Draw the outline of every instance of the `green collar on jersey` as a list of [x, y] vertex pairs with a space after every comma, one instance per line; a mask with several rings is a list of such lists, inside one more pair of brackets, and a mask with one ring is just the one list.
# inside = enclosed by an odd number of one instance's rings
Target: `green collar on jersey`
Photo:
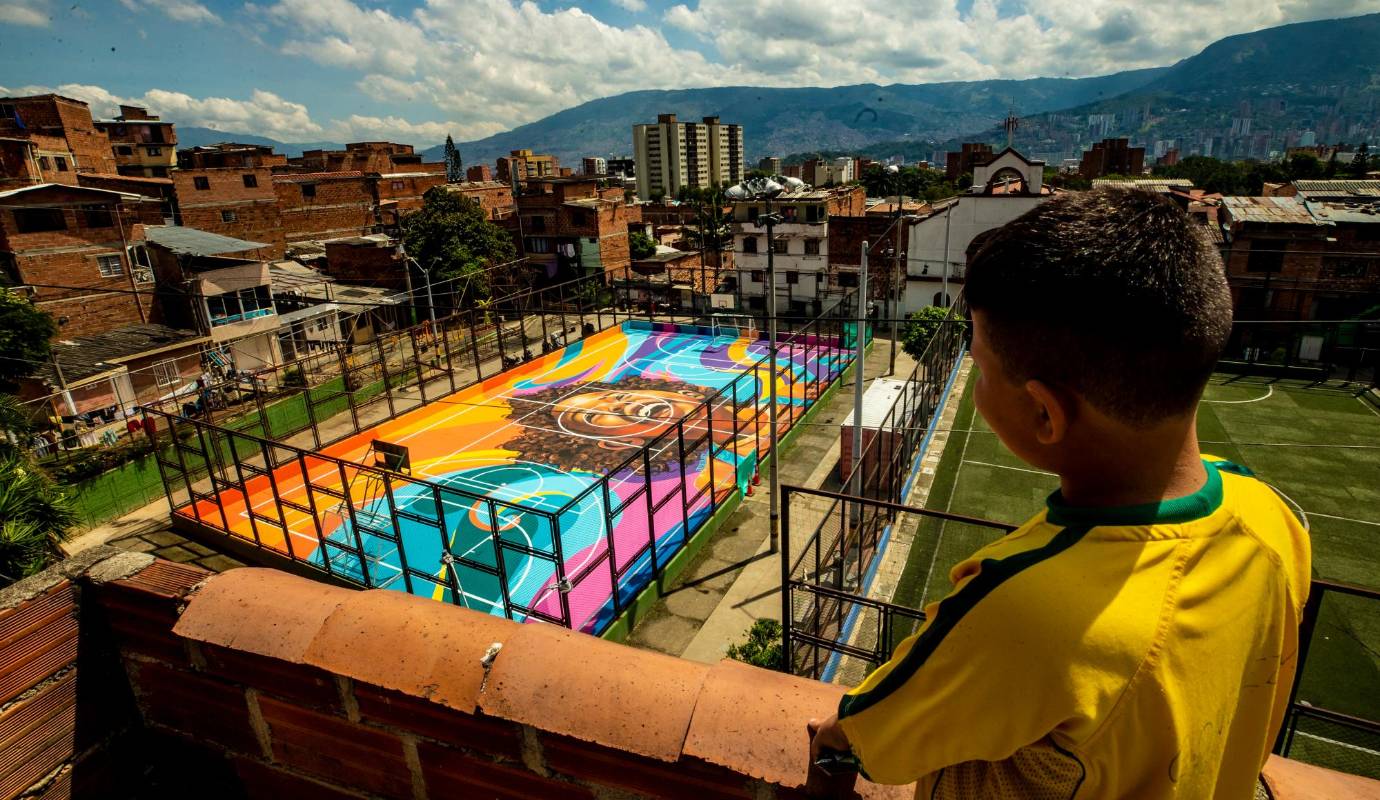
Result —
[[1046, 518], [1049, 523], [1058, 525], [1101, 526], [1120, 526], [1186, 523], [1209, 515], [1220, 507], [1223, 499], [1222, 480], [1217, 463], [1203, 460], [1207, 477], [1203, 486], [1192, 494], [1168, 500], [1137, 505], [1104, 507], [1074, 506], [1065, 502], [1060, 491], [1056, 489], [1047, 499], [1048, 512]]

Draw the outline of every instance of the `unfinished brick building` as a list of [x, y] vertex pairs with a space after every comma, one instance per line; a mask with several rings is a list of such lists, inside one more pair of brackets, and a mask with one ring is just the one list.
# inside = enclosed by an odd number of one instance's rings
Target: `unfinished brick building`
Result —
[[630, 264], [629, 224], [641, 224], [640, 207], [626, 204], [622, 187], [600, 188], [598, 179], [575, 177], [529, 180], [525, 192], [517, 198], [518, 231], [521, 237], [520, 248], [531, 264], [543, 268], [547, 278], [565, 277], [572, 278], [597, 270], [625, 275]]
[[512, 189], [509, 184], [499, 181], [469, 181], [461, 183], [447, 185], [447, 191], [461, 195], [479, 204], [486, 212], [490, 220], [499, 220], [510, 216], [516, 209]]
[[[178, 224], [231, 237], [269, 244], [273, 247], [272, 257], [282, 257], [284, 245], [284, 228], [272, 171], [269, 166], [250, 166], [186, 167], [172, 172], [176, 196], [176, 208]], [[211, 163], [220, 163], [221, 159], [206, 159]]]
[[58, 185], [39, 185], [0, 192], [0, 267], [12, 283], [33, 286], [32, 296], [37, 306], [53, 315], [61, 327], [59, 337], [94, 335], [132, 323], [156, 321], [152, 276], [144, 248], [144, 225], [162, 223], [158, 202], [137, 195], [90, 188]]
[[379, 224], [372, 178], [358, 171], [281, 174], [273, 177], [273, 189], [276, 195], [286, 243], [327, 240], [370, 234]]
[[121, 105], [119, 115], [112, 120], [95, 121], [96, 128], [108, 135], [119, 174], [142, 177], [168, 177], [169, 172], [176, 164], [176, 135], [174, 123], [162, 120], [159, 116], [148, 114], [147, 109], [137, 106]]
[[55, 94], [35, 96], [0, 98], [0, 189], [39, 183], [61, 183], [75, 185], [77, 172], [118, 173], [108, 137], [95, 126], [87, 103]]

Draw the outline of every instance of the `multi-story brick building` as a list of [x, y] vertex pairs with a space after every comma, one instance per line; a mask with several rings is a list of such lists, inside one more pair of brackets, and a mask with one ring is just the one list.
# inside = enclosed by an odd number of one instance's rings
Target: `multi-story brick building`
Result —
[[466, 168], [466, 182], [488, 182], [494, 180], [494, 174], [492, 169], [486, 165], [474, 165]]
[[633, 125], [634, 155], [638, 197], [646, 201], [659, 196], [675, 197], [683, 187], [706, 187], [712, 184], [727, 186], [740, 182], [744, 177], [743, 136], [741, 125], [721, 123], [719, 117], [705, 117], [702, 122], [678, 122], [675, 114], [660, 114], [655, 124]]
[[324, 245], [325, 259], [320, 269], [327, 275], [343, 283], [352, 283], [384, 287], [397, 290], [407, 288], [406, 270], [397, 242], [381, 235], [364, 237], [353, 237], [329, 241]]
[[293, 171], [308, 172], [343, 172], [354, 171], [383, 174], [406, 172], [444, 172], [444, 164], [440, 162], [426, 163], [412, 145], [380, 141], [347, 143], [344, 150], [306, 150], [300, 157], [288, 159], [288, 165]]
[[435, 187], [446, 185], [446, 176], [443, 164], [435, 164], [436, 171], [399, 172], [370, 175], [379, 211], [379, 218], [385, 229], [395, 231], [402, 217], [422, 207], [426, 192]]
[[1246, 319], [1329, 320], [1348, 319], [1380, 303], [1380, 180], [1295, 182], [1297, 195], [1289, 197], [1224, 197], [1219, 214], [1226, 266], [1236, 317]]
[[149, 200], [157, 200], [164, 224], [174, 224], [176, 215], [176, 198], [174, 182], [171, 178], [154, 178], [120, 175], [112, 175], [93, 173], [79, 173], [78, 178], [78, 185], [86, 187], [140, 195]]
[[946, 152], [945, 173], [945, 180], [955, 184], [963, 174], [972, 174], [977, 167], [987, 164], [995, 158], [991, 145], [984, 143], [962, 143], [960, 152]]
[[330, 240], [373, 233], [380, 223], [372, 178], [358, 171], [286, 174], [273, 176], [272, 183], [280, 212], [285, 242], [290, 245], [297, 242]]
[[464, 196], [483, 207], [492, 221], [500, 220], [511, 216], [516, 209], [512, 189], [509, 184], [499, 181], [469, 181], [461, 183], [447, 185], [447, 191]]
[[153, 282], [145, 247], [144, 225], [162, 223], [158, 202], [134, 194], [57, 184], [44, 184], [0, 191], [0, 269], [12, 284], [32, 286], [31, 297], [39, 308], [53, 315], [60, 325], [60, 337], [94, 335], [132, 323], [158, 322]]
[[548, 278], [573, 278], [596, 271], [624, 275], [630, 263], [629, 225], [641, 224], [640, 208], [625, 203], [622, 188], [600, 188], [598, 179], [579, 177], [529, 181], [527, 191], [517, 198], [517, 219], [521, 253], [528, 257], [528, 263], [544, 269]]
[[583, 157], [582, 162], [581, 171], [584, 176], [606, 175], [608, 171], [607, 160], [602, 157]]
[[121, 104], [119, 115], [112, 120], [99, 120], [95, 122], [96, 129], [105, 133], [110, 142], [118, 173], [126, 176], [166, 178], [177, 162], [176, 153], [177, 140], [174, 123], [162, 121], [160, 117], [149, 115], [146, 108]]
[[555, 156], [547, 154], [535, 154], [531, 149], [518, 149], [510, 152], [510, 156], [497, 158], [497, 180], [512, 184], [515, 178], [518, 183], [557, 176], [559, 168], [559, 161]]
[[[224, 166], [185, 166], [172, 172], [176, 201], [176, 219], [178, 224], [226, 236], [269, 244], [273, 249], [272, 257], [281, 257], [284, 251], [285, 233], [279, 198], [275, 191], [273, 170], [268, 165], [254, 165], [256, 161], [263, 161], [259, 154], [221, 151], [197, 154], [182, 161], [187, 164], [224, 164]], [[243, 165], [229, 165], [238, 159]]]
[[1107, 175], [1119, 175], [1138, 176], [1144, 172], [1145, 147], [1130, 147], [1127, 138], [1109, 138], [1093, 144], [1091, 148], [1083, 154], [1079, 170], [1081, 177], [1089, 179], [1100, 178]]
[[208, 146], [200, 146], [179, 150], [177, 154], [179, 168], [186, 169], [257, 167], [284, 168], [287, 164], [287, 156], [274, 153], [271, 146], [226, 142]]
[[807, 188], [782, 194], [770, 202], [770, 210], [782, 217], [782, 222], [773, 226], [773, 240], [768, 241], [765, 227], [759, 227], [758, 218], [767, 212], [768, 203], [763, 200], [733, 202], [734, 252], [739, 272], [732, 290], [745, 301], [747, 308], [757, 310], [766, 309], [767, 252], [772, 251], [779, 313], [819, 313], [823, 298], [832, 290], [829, 284], [829, 219], [834, 216], [858, 217], [865, 215], [866, 193], [860, 185], [826, 189]]
[[55, 94], [0, 98], [0, 189], [43, 183], [76, 184], [78, 172], [115, 174], [117, 170], [108, 137], [95, 126], [87, 103]]

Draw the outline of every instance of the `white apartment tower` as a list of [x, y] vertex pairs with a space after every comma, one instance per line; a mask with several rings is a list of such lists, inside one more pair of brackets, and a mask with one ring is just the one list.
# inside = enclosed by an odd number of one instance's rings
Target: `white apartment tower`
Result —
[[726, 187], [740, 182], [744, 177], [743, 136], [741, 125], [721, 123], [718, 117], [705, 117], [702, 122], [678, 122], [674, 114], [660, 114], [655, 124], [641, 124], [633, 126], [634, 157], [636, 163], [637, 195], [644, 201], [657, 194], [674, 197], [683, 186], [704, 187], [716, 183]]

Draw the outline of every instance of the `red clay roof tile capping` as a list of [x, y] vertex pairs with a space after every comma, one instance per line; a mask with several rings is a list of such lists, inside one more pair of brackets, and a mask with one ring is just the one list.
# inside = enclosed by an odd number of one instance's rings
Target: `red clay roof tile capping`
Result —
[[[671, 763], [688, 758], [795, 789], [804, 783], [807, 755], [806, 718], [829, 713], [842, 689], [727, 661], [713, 667], [620, 645], [546, 624], [521, 624], [395, 592], [345, 590], [270, 570], [245, 568], [213, 576], [190, 601], [173, 632], [197, 642], [235, 648], [320, 669], [468, 713], [528, 725], [535, 729]], [[876, 787], [863, 781], [858, 788], [863, 797], [908, 797], [910, 787]], [[487, 667], [481, 661], [494, 643], [502, 645]]]

